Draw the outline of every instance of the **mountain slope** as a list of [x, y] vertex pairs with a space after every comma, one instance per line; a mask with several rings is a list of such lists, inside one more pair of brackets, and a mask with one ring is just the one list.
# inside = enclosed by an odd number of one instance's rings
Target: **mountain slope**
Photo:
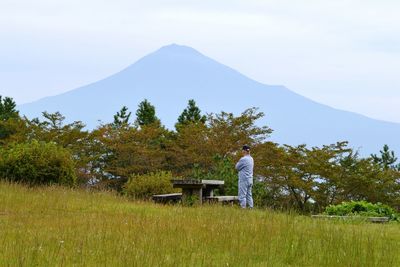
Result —
[[267, 116], [259, 123], [265, 123], [275, 130], [271, 138], [278, 143], [296, 144], [305, 143], [312, 145], [319, 145], [332, 143], [342, 140], [348, 140], [354, 148], [362, 148], [363, 153], [377, 152], [386, 142], [393, 149], [400, 152], [400, 143], [397, 139], [400, 134], [400, 124], [385, 122], [371, 119], [354, 113], [338, 110], [312, 101], [293, 92], [282, 86], [273, 86], [262, 84], [250, 79], [234, 70], [203, 55], [190, 47], [175, 45], [169, 45], [158, 50], [118, 73], [100, 81], [79, 88], [61, 95], [45, 98], [38, 101], [20, 106], [21, 113], [25, 114], [29, 117], [37, 117], [45, 110], [51, 112], [59, 111], [70, 120], [80, 120], [85, 122], [90, 129], [98, 125], [98, 120], [105, 122], [111, 121], [114, 114], [124, 105], [128, 106], [131, 111], [135, 111], [139, 102], [146, 98], [156, 106], [158, 116], [166, 126], [172, 128], [179, 114], [185, 107], [189, 99], [195, 99], [197, 103], [204, 112], [214, 112], [225, 111], [237, 114], [250, 107], [259, 107]]

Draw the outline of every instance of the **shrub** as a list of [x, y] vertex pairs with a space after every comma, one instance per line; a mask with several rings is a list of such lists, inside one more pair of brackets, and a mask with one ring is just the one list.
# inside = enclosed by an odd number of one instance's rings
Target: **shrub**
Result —
[[124, 187], [124, 193], [128, 196], [133, 198], [148, 199], [153, 195], [158, 194], [165, 194], [175, 192], [178, 190], [173, 188], [171, 183], [171, 179], [173, 179], [171, 172], [158, 171], [160, 172], [152, 172], [147, 174], [141, 175], [132, 175], [127, 182]]
[[385, 217], [389, 217], [392, 220], [398, 220], [397, 216], [395, 212], [392, 208], [387, 205], [380, 203], [375, 204], [364, 201], [353, 201], [349, 202], [344, 202], [338, 205], [331, 205], [326, 208], [324, 213], [328, 215], [347, 216], [351, 216], [355, 215], [362, 216]]
[[194, 164], [194, 167], [192, 171], [191, 177], [195, 179], [204, 180], [202, 179], [209, 180], [224, 180], [224, 186], [218, 189], [217, 194], [236, 195], [238, 194], [238, 175], [235, 169], [235, 165], [232, 159], [228, 157], [224, 157], [217, 155], [213, 159], [213, 166], [209, 169], [201, 168], [198, 164]]
[[0, 175], [1, 179], [6, 179], [10, 181], [23, 182], [33, 185], [50, 184], [59, 184], [72, 185], [76, 182], [75, 165], [71, 153], [66, 149], [58, 146], [54, 143], [49, 143], [34, 141], [28, 143], [12, 144], [6, 148], [0, 149]]

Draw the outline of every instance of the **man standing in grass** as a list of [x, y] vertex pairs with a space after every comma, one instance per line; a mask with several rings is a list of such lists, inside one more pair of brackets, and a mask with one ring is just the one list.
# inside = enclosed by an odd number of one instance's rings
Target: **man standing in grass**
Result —
[[236, 170], [239, 172], [238, 190], [239, 203], [242, 208], [246, 208], [246, 204], [251, 208], [253, 208], [252, 188], [253, 184], [253, 173], [254, 161], [250, 154], [250, 148], [248, 145], [244, 145], [242, 149], [242, 153], [243, 155], [236, 165]]

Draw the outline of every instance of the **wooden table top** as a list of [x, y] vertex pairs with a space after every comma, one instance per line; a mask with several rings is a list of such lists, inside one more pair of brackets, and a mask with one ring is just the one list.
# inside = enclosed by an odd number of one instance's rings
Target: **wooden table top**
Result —
[[224, 185], [224, 181], [222, 180], [208, 180], [190, 179], [175, 179], [170, 181], [173, 183], [171, 184], [176, 185], [183, 185], [181, 186], [190, 185], [200, 185], [211, 186], [215, 186]]
[[202, 185], [202, 184], [201, 180], [193, 179], [173, 179], [175, 180], [171, 180], [171, 182], [174, 186], [177, 185]]

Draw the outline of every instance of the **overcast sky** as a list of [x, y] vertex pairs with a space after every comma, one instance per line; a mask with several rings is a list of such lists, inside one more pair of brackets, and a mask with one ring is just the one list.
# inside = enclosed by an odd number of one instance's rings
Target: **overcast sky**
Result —
[[148, 0], [144, 1], [128, 0], [0, 0], [0, 95], [12, 96], [19, 104], [33, 101], [45, 96], [58, 94], [98, 80], [116, 72], [162, 46], [173, 43], [191, 46], [204, 54], [232, 67], [255, 80], [268, 84], [279, 84], [310, 98], [337, 108], [353, 111], [384, 120], [400, 122], [400, 1], [394, 0], [296, 0]]

